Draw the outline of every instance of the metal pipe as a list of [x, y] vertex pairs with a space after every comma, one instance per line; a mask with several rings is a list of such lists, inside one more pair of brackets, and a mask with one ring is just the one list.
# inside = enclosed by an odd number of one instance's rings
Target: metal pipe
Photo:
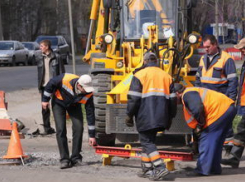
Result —
[[92, 37], [92, 33], [94, 28], [95, 20], [91, 20], [89, 30], [88, 38], [87, 39], [86, 47], [85, 56], [87, 54], [90, 49], [90, 46]]
[[68, 0], [69, 17], [70, 27], [71, 44], [72, 48], [72, 59], [73, 69], [73, 73], [76, 74], [75, 63], [75, 53], [74, 42], [73, 27], [72, 15], [71, 4], [71, 0]]
[[93, 2], [91, 12], [90, 18], [91, 20], [89, 29], [87, 41], [86, 46], [85, 55], [87, 54], [90, 49], [90, 47], [92, 36], [93, 31], [95, 22], [96, 18], [97, 20], [97, 15], [100, 1], [98, 0], [93, 0]]

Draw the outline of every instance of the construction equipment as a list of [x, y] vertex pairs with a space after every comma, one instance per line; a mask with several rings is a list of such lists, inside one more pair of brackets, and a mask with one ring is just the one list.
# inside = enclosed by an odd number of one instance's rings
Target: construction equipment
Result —
[[[22, 130], [25, 127], [23, 123], [17, 119], [15, 119], [15, 120], [9, 117], [7, 110], [8, 103], [6, 101], [5, 96], [5, 92], [0, 90], [0, 139], [9, 138], [12, 130], [11, 124], [14, 122], [16, 122], [18, 125], [18, 130]], [[24, 137], [21, 133], [20, 136], [22, 138]]]
[[[132, 148], [131, 145], [127, 144], [126, 144], [124, 148], [120, 147], [112, 147], [96, 146], [94, 147], [96, 153], [102, 155], [103, 163], [104, 167], [106, 165], [110, 165], [111, 163], [112, 158], [116, 156], [116, 157], [129, 158], [141, 158], [142, 151], [141, 150], [141, 149], [136, 148]], [[193, 153], [189, 152], [166, 151], [163, 151], [159, 150], [160, 157], [163, 159], [166, 164], [166, 166], [170, 172], [171, 171], [174, 170], [174, 161], [178, 160], [181, 161], [192, 161], [193, 159]]]
[[24, 163], [23, 158], [27, 158], [28, 156], [23, 154], [23, 151], [17, 127], [17, 123], [15, 122], [13, 122], [13, 124], [12, 129], [13, 127], [11, 134], [11, 136], [8, 149], [7, 153], [4, 157], [3, 155], [3, 159], [21, 159], [22, 164], [24, 165]]
[[[96, 137], [98, 145], [114, 145], [116, 134], [136, 134], [136, 128], [127, 127], [124, 122], [126, 116], [127, 94], [133, 75], [133, 71], [143, 65], [143, 54], [150, 51], [157, 55], [159, 67], [171, 75], [175, 82], [180, 82], [187, 86], [191, 86], [194, 79], [195, 69], [191, 65], [190, 59], [199, 40], [198, 34], [186, 34], [191, 31], [187, 25], [190, 25], [190, 17], [186, 18], [190, 13], [195, 0], [185, 0], [181, 1], [177, 0], [93, 0], [91, 15], [90, 17], [91, 21], [84, 61], [91, 64], [91, 72], [93, 79], [93, 85], [95, 89], [94, 96], [96, 124]], [[171, 129], [165, 133], [174, 134], [190, 134], [190, 130], [185, 123], [181, 111], [173, 122]], [[179, 106], [179, 111], [183, 107]]]
[[5, 99], [5, 92], [0, 90], [0, 136], [2, 136], [10, 133], [12, 129], [11, 124], [8, 113], [7, 112], [7, 103]]

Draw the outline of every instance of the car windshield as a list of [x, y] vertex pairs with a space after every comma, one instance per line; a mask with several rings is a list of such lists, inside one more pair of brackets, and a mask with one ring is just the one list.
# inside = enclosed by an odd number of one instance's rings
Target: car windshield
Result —
[[51, 41], [51, 45], [53, 46], [57, 46], [58, 44], [58, 38], [56, 37], [38, 37], [36, 41], [37, 42], [39, 43], [43, 40], [50, 40]]
[[14, 43], [12, 42], [0, 42], [0, 50], [14, 50]]
[[29, 50], [34, 50], [34, 45], [30, 43], [22, 43], [25, 47], [26, 48]]
[[149, 38], [149, 32], [147, 28], [152, 25], [158, 25], [159, 33], [159, 39], [165, 39], [175, 35], [176, 28], [177, 8], [177, 0], [124, 0], [123, 7], [124, 9], [123, 14], [124, 20], [123, 24], [125, 39], [140, 39], [143, 34], [144, 38]]

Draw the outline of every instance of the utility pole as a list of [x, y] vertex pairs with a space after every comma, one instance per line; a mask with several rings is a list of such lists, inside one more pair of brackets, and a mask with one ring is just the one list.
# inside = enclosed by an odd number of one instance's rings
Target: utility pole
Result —
[[0, 5], [0, 40], [3, 40], [3, 33], [2, 24], [1, 11], [1, 2]]
[[71, 42], [72, 50], [72, 59], [73, 69], [73, 73], [76, 74], [75, 63], [75, 56], [74, 41], [73, 26], [72, 16], [71, 1], [72, 0], [68, 0], [69, 17], [70, 29]]
[[218, 41], [219, 33], [219, 18], [218, 5], [218, 1], [220, 0], [215, 0], [215, 22], [216, 26], [215, 27], [216, 33], [215, 37], [216, 36], [217, 41]]

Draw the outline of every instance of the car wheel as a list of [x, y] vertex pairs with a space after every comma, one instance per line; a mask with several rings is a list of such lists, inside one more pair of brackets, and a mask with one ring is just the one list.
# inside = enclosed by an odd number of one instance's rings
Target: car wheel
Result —
[[33, 56], [31, 62], [32, 65], [36, 65], [36, 60], [35, 56]]
[[28, 55], [26, 55], [26, 59], [24, 60], [23, 65], [26, 66], [28, 65]]
[[8, 64], [11, 66], [16, 66], [16, 59], [14, 55], [12, 58], [12, 63]]
[[65, 59], [64, 60], [64, 64], [69, 64], [70, 61], [69, 54], [67, 54]]

